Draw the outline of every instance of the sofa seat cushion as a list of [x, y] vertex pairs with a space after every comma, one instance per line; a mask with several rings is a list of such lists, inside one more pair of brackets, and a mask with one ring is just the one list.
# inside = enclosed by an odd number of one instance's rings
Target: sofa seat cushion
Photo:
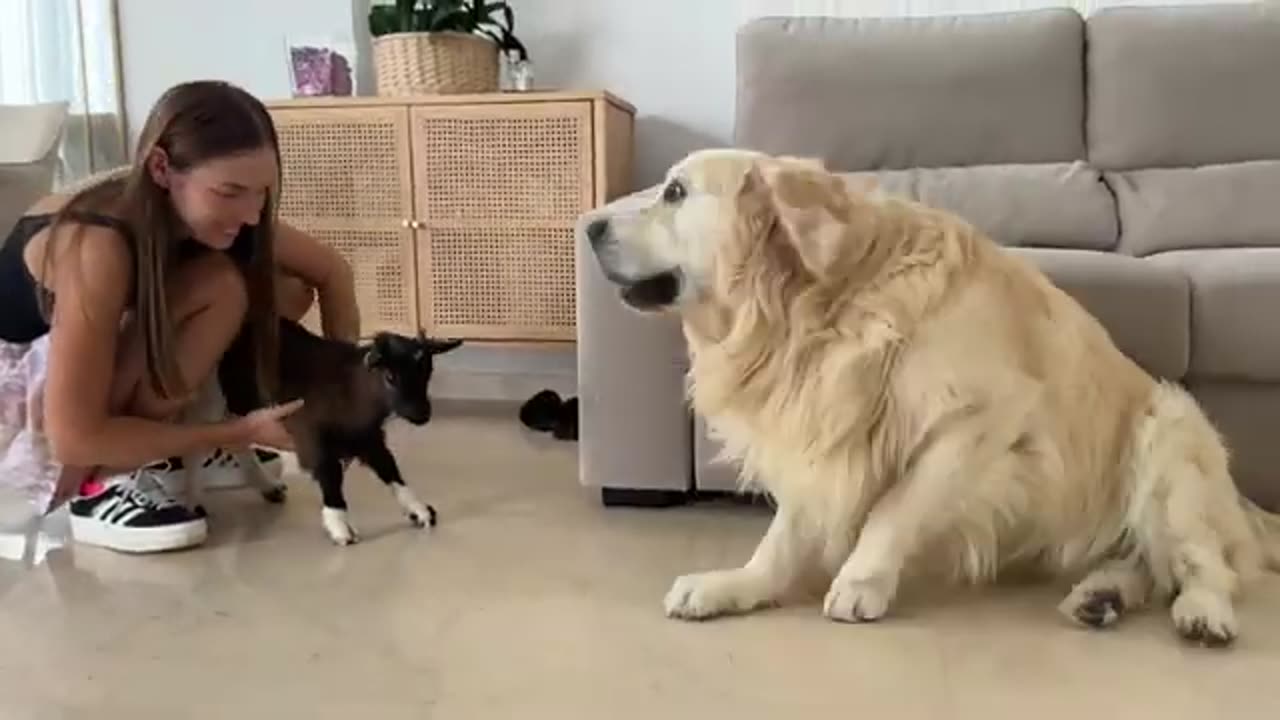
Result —
[[1122, 233], [1119, 242], [1119, 251], [1140, 256], [1166, 250], [1224, 247], [1280, 246], [1280, 161], [1272, 160], [1182, 168], [1147, 169], [1123, 172], [1108, 172], [1105, 176], [1117, 199]]
[[1151, 264], [1177, 270], [1189, 278], [1191, 291], [1191, 339], [1189, 374], [1191, 378], [1245, 381], [1280, 381], [1280, 325], [1272, 314], [1280, 305], [1280, 248], [1238, 248], [1230, 249], [1174, 251], [1151, 256], [1146, 260]]
[[1046, 164], [1011, 164], [942, 168], [925, 168], [848, 173], [846, 177], [858, 180], [872, 179], [886, 192], [905, 196], [928, 205], [956, 213], [1005, 246], [1042, 246], [1105, 250], [1116, 246], [1118, 232], [1114, 201], [1099, 172], [1083, 162]]
[[1120, 350], [1155, 376], [1173, 380], [1181, 379], [1188, 371], [1190, 340], [1189, 322], [1191, 301], [1188, 281], [1178, 268], [1113, 253], [1060, 249], [1032, 248], [1012, 248], [1008, 251], [1021, 255], [1036, 264], [1059, 287], [1071, 295], [1104, 326]]

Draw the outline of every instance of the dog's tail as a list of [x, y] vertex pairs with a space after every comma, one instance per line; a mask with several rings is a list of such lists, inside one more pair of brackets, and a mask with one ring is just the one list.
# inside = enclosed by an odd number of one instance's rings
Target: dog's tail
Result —
[[1268, 568], [1276, 572], [1280, 572], [1280, 515], [1269, 512], [1260, 507], [1247, 498], [1240, 498], [1246, 515], [1255, 534], [1259, 541]]

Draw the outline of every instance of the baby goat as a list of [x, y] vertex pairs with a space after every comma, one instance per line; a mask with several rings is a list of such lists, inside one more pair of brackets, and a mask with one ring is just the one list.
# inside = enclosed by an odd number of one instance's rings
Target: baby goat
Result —
[[[370, 345], [358, 345], [318, 337], [296, 323], [281, 318], [279, 330], [279, 402], [303, 398], [304, 406], [283, 421], [292, 438], [300, 466], [319, 483], [323, 499], [322, 522], [333, 542], [346, 546], [360, 539], [348, 520], [343, 485], [345, 467], [353, 458], [365, 463], [389, 488], [411, 521], [420, 527], [436, 524], [435, 509], [421, 502], [404, 481], [397, 464], [387, 445], [383, 425], [394, 414], [418, 426], [428, 423], [432, 410], [427, 388], [433, 372], [433, 357], [461, 346], [461, 340], [436, 340], [420, 334], [416, 339], [387, 332], [377, 334]], [[217, 375], [226, 410], [241, 416], [261, 406], [247, 332], [242, 332], [222, 359]], [[236, 458], [250, 480], [271, 503], [284, 501], [283, 487], [270, 483], [252, 452], [237, 451]], [[189, 479], [189, 485], [198, 496], [200, 481]]]

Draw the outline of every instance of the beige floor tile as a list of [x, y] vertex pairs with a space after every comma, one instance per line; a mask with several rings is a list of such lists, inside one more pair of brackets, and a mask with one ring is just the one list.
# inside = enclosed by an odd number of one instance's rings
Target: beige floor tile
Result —
[[0, 718], [7, 720], [186, 718], [525, 718], [784, 717], [983, 718], [1280, 718], [1280, 583], [1273, 578], [1241, 607], [1245, 635], [1233, 651], [1213, 652], [1182, 647], [1173, 636], [1164, 609], [1156, 607], [1111, 632], [1092, 633], [1068, 626], [1054, 611], [1060, 590], [1041, 586], [913, 596], [893, 618], [870, 627], [826, 622], [814, 604], [699, 625], [664, 619], [660, 599], [679, 573], [739, 563], [749, 554], [768, 520], [763, 509], [717, 504], [656, 511], [605, 509], [576, 482], [574, 446], [524, 434], [509, 409], [503, 415], [445, 407], [425, 431], [396, 428], [393, 438], [409, 480], [440, 512], [440, 526], [430, 533], [411, 528], [376, 479], [356, 470], [349, 484], [353, 522], [366, 539], [345, 550], [331, 546], [320, 527], [318, 492], [296, 480], [284, 508], [268, 506], [247, 491], [222, 491], [211, 498], [213, 536], [205, 549], [139, 559], [76, 547], [53, 551], [44, 564], [29, 570], [0, 562]]

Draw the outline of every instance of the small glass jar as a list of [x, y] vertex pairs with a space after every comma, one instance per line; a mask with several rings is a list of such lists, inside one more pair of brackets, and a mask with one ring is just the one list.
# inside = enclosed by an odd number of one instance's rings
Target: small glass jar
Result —
[[532, 64], [528, 59], [520, 60], [509, 61], [509, 67], [510, 87], [513, 91], [520, 92], [527, 92], [533, 90], [534, 80], [534, 72]]

